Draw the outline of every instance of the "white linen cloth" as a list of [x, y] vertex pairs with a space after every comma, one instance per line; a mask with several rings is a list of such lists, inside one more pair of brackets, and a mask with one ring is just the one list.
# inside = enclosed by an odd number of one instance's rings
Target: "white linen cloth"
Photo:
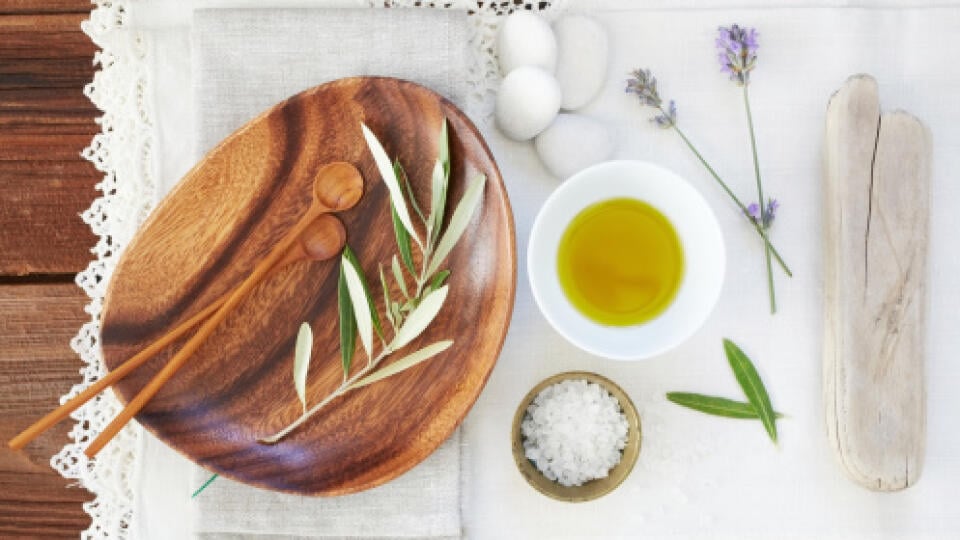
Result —
[[[462, 432], [470, 457], [464, 460], [463, 519], [467, 538], [496, 538], [955, 538], [960, 530], [960, 510], [952, 497], [960, 472], [960, 435], [953, 418], [960, 401], [952, 386], [960, 377], [960, 363], [953, 361], [960, 339], [954, 328], [954, 306], [960, 303], [960, 260], [950, 236], [960, 225], [960, 185], [950, 177], [960, 166], [959, 72], [951, 58], [960, 47], [960, 11], [955, 0], [939, 0], [915, 8], [910, 0], [883, 2], [818, 1], [819, 6], [889, 6], [880, 8], [790, 8], [791, 2], [685, 1], [679, 10], [662, 9], [673, 3], [583, 0], [564, 6], [587, 11], [607, 26], [611, 41], [608, 80], [602, 95], [581, 112], [607, 123], [617, 135], [616, 158], [649, 160], [675, 170], [706, 195], [723, 228], [728, 250], [726, 285], [718, 306], [704, 328], [675, 351], [642, 363], [616, 363], [581, 353], [556, 334], [537, 311], [527, 283], [525, 249], [535, 213], [557, 183], [541, 166], [530, 144], [507, 141], [488, 122], [480, 126], [501, 167], [515, 211], [520, 264], [515, 316], [499, 362]], [[868, 71], [879, 80], [883, 107], [908, 109], [929, 124], [934, 140], [927, 361], [928, 436], [925, 468], [917, 485], [897, 494], [872, 493], [846, 480], [826, 441], [820, 397], [822, 261], [820, 197], [823, 119], [827, 99], [847, 75]], [[619, 489], [595, 502], [572, 505], [549, 500], [527, 486], [514, 467], [508, 442], [512, 415], [521, 397], [542, 378], [569, 369], [593, 370], [617, 381], [637, 404], [645, 432], [638, 466]], [[783, 204], [771, 237], [796, 272], [792, 281], [777, 274], [780, 314], [767, 314], [764, 268], [758, 242], [705, 172], [674, 135], [648, 124], [651, 113], [622, 91], [629, 70], [649, 66], [659, 78], [661, 94], [678, 102], [681, 125], [726, 180], [747, 200], [754, 189], [747, 132], [739, 91], [719, 72], [712, 44], [716, 26], [736, 22], [760, 28], [760, 60], [751, 90], [766, 191]], [[167, 13], [169, 18], [133, 17], [150, 39], [151, 98], [156, 120], [155, 175], [163, 192], [192, 164], [193, 128], [189, 54], [189, 3], [153, 4], [139, 13]], [[755, 360], [777, 408], [790, 416], [780, 422], [781, 444], [773, 447], [758, 424], [717, 419], [676, 407], [661, 398], [666, 391], [685, 390], [735, 397], [740, 393], [721, 352], [720, 338], [731, 337]], [[146, 437], [135, 472], [161, 481], [136, 483], [135, 523], [169, 526], [187, 505], [194, 485], [191, 464]], [[244, 0], [198, 1], [198, 5], [234, 5]], [[162, 538], [181, 538], [180, 529], [159, 529]], [[741, 6], [752, 9], [698, 9]]]
[[[192, 27], [192, 68], [197, 140], [196, 159], [264, 109], [304, 89], [342, 77], [365, 74], [395, 76], [427, 85], [462, 107], [466, 99], [467, 13], [453, 10], [384, 10], [330, 9], [298, 10], [219, 9], [197, 11]], [[170, 523], [156, 523], [149, 517], [137, 521], [143, 537], [170, 538], [182, 534], [204, 539], [305, 538], [459, 538], [461, 534], [460, 503], [460, 430], [412, 471], [381, 487], [345, 497], [319, 498], [276, 493], [219, 478], [185, 506], [187, 519], [174, 535]], [[189, 485], [201, 486], [211, 473], [174, 455], [157, 440], [147, 436], [144, 450], [151, 458], [144, 461], [142, 486], [164, 481], [173, 471], [189, 471]], [[144, 507], [149, 503], [150, 489], [140, 490]], [[190, 498], [181, 492], [182, 503]]]

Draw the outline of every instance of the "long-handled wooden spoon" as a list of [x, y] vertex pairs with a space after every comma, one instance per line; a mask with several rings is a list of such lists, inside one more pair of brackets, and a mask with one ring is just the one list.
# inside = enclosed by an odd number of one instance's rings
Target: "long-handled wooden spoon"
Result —
[[[226, 301], [233, 291], [229, 291], [203, 309], [118, 366], [86, 389], [40, 419], [8, 442], [9, 447], [16, 450], [20, 449], [44, 432], [64, 419], [71, 413], [101, 392], [125, 377], [130, 373], [187, 332], [216, 312]], [[300, 233], [299, 240], [290, 246], [283, 258], [270, 268], [269, 274], [272, 274], [293, 263], [304, 260], [324, 261], [339, 254], [345, 243], [345, 231], [339, 219], [332, 214], [322, 214]]]
[[312, 204], [301, 218], [254, 269], [250, 275], [228, 298], [220, 309], [200, 326], [196, 334], [188, 341], [127, 405], [85, 450], [88, 457], [93, 457], [113, 438], [132, 417], [136, 415], [210, 335], [224, 318], [285, 254], [290, 246], [319, 215], [348, 209], [355, 205], [362, 195], [363, 181], [359, 171], [351, 164], [344, 162], [334, 162], [321, 168], [314, 180]]

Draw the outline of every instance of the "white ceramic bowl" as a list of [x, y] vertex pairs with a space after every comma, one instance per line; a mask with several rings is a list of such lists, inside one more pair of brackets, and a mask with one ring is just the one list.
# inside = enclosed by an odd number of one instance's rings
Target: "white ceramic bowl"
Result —
[[[701, 327], [717, 302], [723, 283], [725, 268], [725, 248], [720, 228], [710, 207], [695, 189], [673, 172], [651, 163], [636, 161], [609, 161], [587, 168], [568, 179], [550, 196], [538, 214], [532, 230], [528, 250], [528, 272], [534, 296], [541, 311], [555, 329], [573, 344], [590, 353], [617, 360], [639, 360], [660, 354], [680, 344]], [[665, 311], [650, 321], [632, 326], [605, 326], [591, 320], [578, 311], [567, 298], [558, 279], [557, 258], [559, 243], [570, 221], [586, 207], [604, 200], [622, 197], [634, 198], [652, 205], [668, 218], [679, 236], [684, 253], [684, 274], [675, 298]]]

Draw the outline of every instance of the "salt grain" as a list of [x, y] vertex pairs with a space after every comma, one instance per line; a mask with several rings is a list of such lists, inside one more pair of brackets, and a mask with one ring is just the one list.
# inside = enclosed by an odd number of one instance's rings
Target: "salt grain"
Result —
[[547, 478], [566, 486], [578, 486], [590, 480], [606, 477], [611, 469], [620, 462], [627, 439], [628, 423], [617, 399], [600, 385], [582, 380], [566, 380], [547, 387], [539, 393], [528, 407], [521, 425], [525, 454]]

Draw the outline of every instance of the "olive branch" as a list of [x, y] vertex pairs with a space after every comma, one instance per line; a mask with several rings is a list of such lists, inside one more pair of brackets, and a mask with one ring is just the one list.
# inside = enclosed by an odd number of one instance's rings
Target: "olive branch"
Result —
[[[315, 415], [333, 400], [349, 392], [380, 381], [417, 365], [448, 349], [454, 343], [451, 339], [435, 342], [381, 367], [385, 360], [420, 336], [438, 315], [447, 297], [450, 271], [440, 268], [467, 228], [483, 195], [487, 176], [479, 174], [470, 181], [444, 230], [443, 226], [450, 173], [450, 158], [447, 122], [444, 118], [440, 132], [437, 158], [431, 174], [431, 201], [429, 214], [425, 214], [418, 204], [407, 176], [399, 161], [391, 162], [381, 143], [367, 126], [360, 124], [363, 135], [390, 196], [390, 211], [398, 252], [391, 259], [390, 272], [399, 292], [397, 300], [391, 293], [391, 287], [382, 264], [377, 265], [384, 299], [384, 317], [390, 325], [390, 338], [383, 326], [367, 281], [360, 264], [350, 247], [346, 245], [341, 257], [338, 284], [338, 306], [343, 382], [313, 406], [308, 408], [306, 384], [313, 341], [312, 331], [306, 322], [301, 325], [296, 344], [293, 367], [294, 385], [303, 408], [302, 415], [274, 435], [259, 439], [262, 443], [272, 444], [278, 442]], [[366, 364], [351, 376], [357, 338], [367, 358]], [[422, 239], [413, 224], [410, 208], [422, 223], [425, 233]], [[415, 263], [412, 250], [415, 244], [420, 253], [420, 268]]]

